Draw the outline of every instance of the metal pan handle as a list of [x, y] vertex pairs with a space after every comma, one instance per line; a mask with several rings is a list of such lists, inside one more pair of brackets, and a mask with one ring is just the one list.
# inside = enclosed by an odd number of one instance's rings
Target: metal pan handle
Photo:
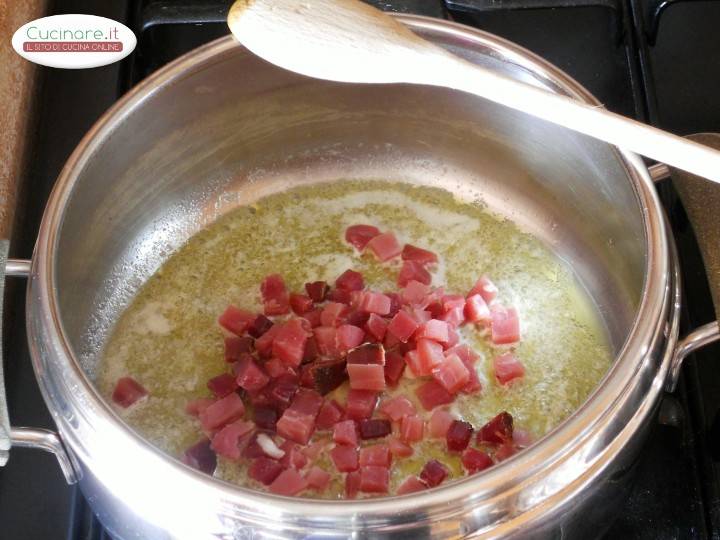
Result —
[[[64, 475], [67, 482], [72, 485], [78, 481], [77, 467], [71, 455], [66, 449], [58, 433], [46, 429], [19, 427], [11, 427], [9, 419], [5, 390], [2, 356], [0, 354], [0, 466], [4, 466], [9, 458], [9, 454], [11, 446], [40, 449], [54, 454]], [[13, 276], [28, 277], [30, 273], [30, 261], [7, 259], [9, 244], [7, 240], [0, 240], [0, 321], [2, 317], [2, 304], [4, 289], [5, 276]], [[0, 331], [0, 343], [2, 340], [1, 329]]]
[[[720, 188], [707, 180], [680, 170], [668, 167], [662, 163], [649, 168], [654, 182], [670, 177], [681, 199], [694, 231], [701, 252], [709, 283], [717, 320], [702, 326], [691, 332], [679, 342], [673, 358], [670, 375], [666, 388], [672, 392], [676, 387], [683, 361], [689, 354], [703, 346], [720, 340], [720, 265]], [[688, 135], [689, 139], [720, 150], [720, 134], [710, 133]]]

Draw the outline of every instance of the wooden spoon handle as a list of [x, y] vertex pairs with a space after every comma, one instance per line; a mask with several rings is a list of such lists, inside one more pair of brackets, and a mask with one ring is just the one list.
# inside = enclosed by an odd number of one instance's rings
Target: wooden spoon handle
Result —
[[[716, 182], [720, 182], [720, 152], [709, 147], [611, 112], [603, 107], [589, 105], [566, 96], [559, 95], [535, 86], [506, 77], [448, 54], [438, 54], [432, 62], [432, 74], [426, 67], [421, 71], [416, 70], [413, 82], [453, 88], [467, 92], [596, 138]], [[403, 70], [407, 73], [413, 70]]]

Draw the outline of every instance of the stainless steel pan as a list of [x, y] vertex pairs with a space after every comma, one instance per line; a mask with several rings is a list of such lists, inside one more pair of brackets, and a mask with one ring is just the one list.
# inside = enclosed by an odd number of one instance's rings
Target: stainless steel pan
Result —
[[[104, 525], [118, 538], [199, 538], [401, 536], [441, 538], [461, 535], [545, 538], [550, 533], [588, 537], [601, 533], [627, 488], [630, 470], [664, 388], [672, 385], [682, 356], [700, 342], [718, 338], [717, 324], [707, 327], [678, 346], [679, 279], [673, 244], [647, 168], [637, 156], [547, 123], [470, 96], [438, 88], [333, 84], [283, 72], [251, 55], [227, 37], [196, 50], [152, 75], [116, 104], [88, 133], [64, 167], [47, 207], [29, 273], [27, 316], [33, 363], [44, 396], [57, 424], [58, 434], [13, 430], [15, 444], [44, 442], [61, 459], [69, 481], [77, 480]], [[570, 264], [590, 294], [607, 329], [617, 359], [596, 391], [576, 413], [534, 446], [484, 474], [416, 495], [367, 501], [315, 501], [277, 497], [237, 488], [205, 476], [160, 453], [125, 426], [93, 388], [93, 369], [110, 327], [144, 281], [190, 236], [228, 210], [289, 186], [353, 178], [383, 178], [439, 186], [463, 196], [480, 197], [495, 211], [504, 214], [542, 239]], [[442, 21], [401, 16], [413, 30], [472, 61], [551, 90], [593, 103], [595, 98], [566, 75], [530, 53], [497, 37]], [[21, 273], [24, 262], [15, 262], [8, 272]]]

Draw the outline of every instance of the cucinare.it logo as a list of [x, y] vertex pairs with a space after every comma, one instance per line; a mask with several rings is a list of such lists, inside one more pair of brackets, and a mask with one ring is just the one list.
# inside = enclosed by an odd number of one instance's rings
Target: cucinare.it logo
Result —
[[18, 29], [12, 37], [12, 46], [18, 54], [32, 62], [51, 67], [77, 69], [103, 66], [120, 60], [130, 54], [136, 46], [136, 37], [128, 27], [114, 20], [93, 15], [72, 14], [46, 17], [29, 22]]

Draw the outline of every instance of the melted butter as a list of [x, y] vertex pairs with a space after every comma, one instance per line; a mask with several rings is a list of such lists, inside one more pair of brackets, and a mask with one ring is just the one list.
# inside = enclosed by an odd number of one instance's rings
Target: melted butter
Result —
[[[236, 209], [191, 238], [151, 277], [119, 320], [106, 347], [98, 371], [98, 385], [108, 398], [118, 377], [130, 374], [150, 391], [149, 399], [120, 413], [131, 426], [164, 451], [177, 456], [202, 436], [197, 421], [183, 411], [187, 400], [209, 395], [205, 384], [209, 378], [227, 370], [223, 352], [223, 338], [215, 319], [230, 302], [249, 310], [260, 310], [259, 283], [267, 273], [281, 272], [290, 290], [302, 290], [304, 282], [322, 279], [331, 282], [348, 267], [362, 272], [369, 288], [394, 291], [399, 262], [380, 264], [370, 254], [358, 255], [342, 238], [347, 225], [364, 223], [395, 232], [399, 240], [435, 251], [442, 261], [433, 276], [434, 284], [446, 286], [446, 291], [465, 293], [480, 275], [489, 275], [499, 288], [499, 301], [519, 309], [523, 341], [513, 348], [527, 370], [523, 381], [506, 388], [497, 385], [492, 372], [492, 358], [508, 348], [493, 348], [478, 330], [465, 326], [461, 336], [481, 355], [477, 367], [484, 388], [479, 395], [459, 397], [451, 408], [477, 427], [505, 409], [514, 416], [516, 424], [540, 438], [575, 410], [588, 396], [611, 363], [608, 341], [589, 298], [563, 263], [535, 238], [518, 230], [511, 222], [497, 219], [479, 205], [459, 201], [446, 191], [394, 182], [339, 182], [297, 189], [264, 198], [253, 205]], [[415, 455], [394, 464], [390, 483], [393, 489], [409, 474], [417, 474], [427, 460], [434, 457], [448, 466], [452, 478], [463, 476], [459, 458], [447, 453], [444, 441], [425, 440], [415, 447]], [[251, 487], [260, 487], [247, 477], [244, 465], [220, 459], [217, 477]], [[420, 382], [405, 378], [391, 394], [403, 393], [417, 403], [413, 390]], [[323, 497], [338, 497], [343, 491], [342, 478], [337, 474]], [[317, 464], [334, 472], [326, 451]], [[346, 387], [335, 392], [342, 403]]]

